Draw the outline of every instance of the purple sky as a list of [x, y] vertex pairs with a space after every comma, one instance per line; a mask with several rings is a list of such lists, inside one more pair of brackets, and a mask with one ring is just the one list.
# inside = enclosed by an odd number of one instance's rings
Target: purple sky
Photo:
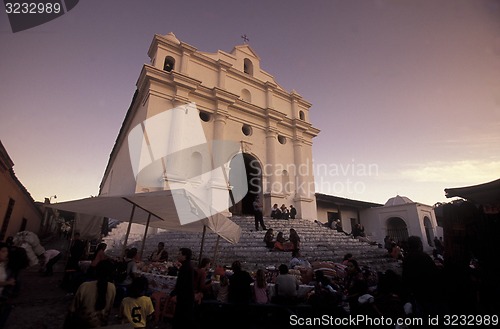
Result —
[[242, 43], [241, 34], [248, 34], [250, 45], [261, 58], [261, 67], [273, 76], [288, 91], [295, 90], [312, 103], [310, 120], [322, 132], [314, 139], [313, 154], [318, 173], [316, 180], [318, 192], [360, 200], [382, 203], [398, 194], [429, 205], [446, 200], [443, 189], [489, 182], [500, 177], [500, 0], [446, 0], [308, 1], [304, 0], [250, 1], [84, 0], [64, 16], [40, 26], [12, 34], [5, 12], [0, 12], [0, 138], [13, 161], [16, 175], [36, 200], [56, 194], [58, 202], [96, 195], [110, 153], [131, 100], [142, 65], [149, 61], [147, 51], [154, 34], [174, 33], [178, 38], [204, 52], [231, 51], [234, 46]]

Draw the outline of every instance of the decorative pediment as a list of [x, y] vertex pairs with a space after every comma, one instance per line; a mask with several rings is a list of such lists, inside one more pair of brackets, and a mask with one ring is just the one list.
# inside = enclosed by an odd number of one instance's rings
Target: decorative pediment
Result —
[[237, 56], [237, 52], [241, 52], [247, 55], [256, 58], [259, 62], [260, 60], [260, 58], [256, 52], [247, 44], [245, 44], [241, 45], [235, 46], [231, 52], [231, 54]]

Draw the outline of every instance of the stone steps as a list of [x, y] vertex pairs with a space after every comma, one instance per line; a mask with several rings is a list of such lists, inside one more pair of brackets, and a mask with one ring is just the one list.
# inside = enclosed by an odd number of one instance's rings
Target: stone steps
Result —
[[[294, 228], [301, 238], [301, 255], [310, 261], [329, 261], [340, 262], [346, 253], [351, 253], [356, 260], [362, 265], [368, 266], [376, 270], [397, 267], [397, 262], [393, 261], [387, 257], [386, 250], [350, 237], [307, 220], [297, 219], [288, 221], [265, 218], [267, 228], [273, 228], [275, 235], [281, 230], [287, 238], [290, 228]], [[247, 270], [254, 270], [268, 266], [277, 266], [282, 263], [288, 263], [291, 258], [291, 252], [270, 251], [266, 248], [263, 242], [265, 231], [255, 231], [253, 217], [245, 216], [233, 216], [232, 220], [241, 226], [242, 232], [239, 244], [231, 244], [223, 239], [219, 239], [216, 262], [220, 265], [229, 265], [235, 260], [240, 260]], [[169, 254], [170, 260], [174, 260], [180, 247], [187, 247], [193, 249], [193, 258], [197, 260], [200, 252], [202, 233], [196, 233], [165, 231], [161, 231], [155, 234], [148, 234], [145, 241], [144, 258], [152, 252], [160, 241], [165, 243], [165, 247]], [[119, 255], [127, 228], [128, 223], [120, 223], [104, 240], [108, 245], [108, 251], [112, 254]], [[214, 258], [217, 241], [217, 235], [207, 230], [203, 248], [203, 257]], [[130, 233], [127, 245], [136, 247], [140, 250], [144, 233], [139, 229]]]

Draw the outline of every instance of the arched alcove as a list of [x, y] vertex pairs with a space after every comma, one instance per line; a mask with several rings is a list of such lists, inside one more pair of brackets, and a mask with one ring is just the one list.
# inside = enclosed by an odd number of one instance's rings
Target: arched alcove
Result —
[[169, 72], [171, 72], [175, 67], [175, 59], [173, 57], [169, 56], [168, 56], [165, 58], [163, 70]]
[[250, 59], [246, 58], [244, 60], [244, 73], [249, 74], [249, 75], [253, 76], [253, 64]]
[[386, 234], [391, 237], [394, 241], [399, 242], [407, 241], [407, 240], [409, 236], [407, 226], [405, 222], [402, 218], [398, 217], [392, 217], [388, 219], [387, 218], [386, 224], [387, 228], [387, 232]]
[[250, 91], [246, 89], [242, 89], [241, 93], [241, 97], [243, 101], [251, 103], [251, 95]]
[[202, 155], [198, 152], [192, 152], [191, 157], [189, 165], [189, 173], [187, 179], [191, 180], [189, 181], [197, 182], [201, 181], [201, 179], [203, 160]]

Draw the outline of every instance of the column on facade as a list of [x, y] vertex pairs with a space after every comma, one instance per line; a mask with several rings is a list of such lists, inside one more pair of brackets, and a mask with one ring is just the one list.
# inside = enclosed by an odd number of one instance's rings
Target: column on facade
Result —
[[[212, 164], [218, 164], [222, 162], [224, 155], [223, 144], [225, 132], [226, 121], [228, 117], [227, 113], [222, 111], [217, 111], [214, 116], [214, 128], [212, 148]], [[221, 171], [215, 170], [215, 174], [212, 178], [213, 183], [218, 186], [227, 186], [226, 178]], [[227, 167], [223, 169], [227, 170]], [[213, 168], [214, 169], [218, 168]]]
[[167, 147], [168, 147], [165, 166], [165, 180], [179, 182], [185, 181], [186, 178], [183, 172], [183, 164], [180, 156], [171, 156], [181, 150], [182, 150], [184, 129], [184, 111], [179, 107], [175, 107], [171, 110], [172, 114], [170, 126], [164, 128], [169, 130]]
[[184, 43], [181, 43], [182, 53], [180, 69], [180, 72], [184, 74], [188, 75], [189, 69], [189, 65], [191, 54], [195, 52], [196, 48]]
[[301, 98], [301, 96], [294, 90], [293, 90], [290, 95], [291, 95], [291, 106], [292, 114], [291, 116], [292, 120], [298, 118], [299, 107], [298, 102]]
[[304, 162], [302, 149], [303, 145], [303, 140], [300, 138], [293, 138], [294, 159], [295, 169], [295, 197], [298, 198], [308, 197], [308, 193], [306, 193], [306, 189], [308, 189], [308, 179], [306, 179], [305, 175], [310, 175], [309, 170], [312, 168], [309, 168], [310, 163], [305, 161]]
[[266, 181], [266, 190], [271, 196], [279, 191], [276, 187], [277, 178], [275, 173], [276, 161], [276, 143], [278, 131], [276, 127], [272, 125], [271, 119], [272, 121], [271, 113], [274, 112], [273, 99], [274, 91], [276, 87], [274, 83], [267, 81], [265, 84], [266, 96], [266, 100], [268, 127], [266, 133], [266, 162], [264, 166], [262, 174]]
[[266, 90], [266, 107], [269, 109], [274, 109], [273, 102], [273, 97], [274, 91], [277, 85], [271, 82], [267, 81], [265, 84]]
[[214, 140], [223, 140], [224, 138], [224, 131], [226, 123], [227, 117], [228, 119], [227, 113], [225, 113], [221, 111], [217, 111], [214, 116], [214, 132], [213, 137], [214, 135]]
[[279, 191], [276, 187], [277, 178], [275, 173], [276, 167], [276, 145], [277, 133], [278, 133], [276, 128], [269, 127], [266, 133], [266, 163], [264, 167], [263, 174], [266, 178], [267, 184], [267, 192], [272, 195], [278, 193]]
[[224, 151], [225, 128], [228, 117], [228, 110], [218, 104], [217, 109], [214, 115], [214, 128], [211, 159], [212, 172], [210, 186], [212, 199], [211, 204], [216, 211], [228, 216], [230, 215], [228, 208], [232, 205], [228, 203], [229, 197], [229, 184], [228, 180], [229, 172], [229, 167], [228, 160]]
[[221, 89], [225, 89], [225, 86], [227, 71], [232, 65], [231, 64], [221, 60], [218, 60], [218, 69], [219, 67], [218, 76], [218, 87]]

